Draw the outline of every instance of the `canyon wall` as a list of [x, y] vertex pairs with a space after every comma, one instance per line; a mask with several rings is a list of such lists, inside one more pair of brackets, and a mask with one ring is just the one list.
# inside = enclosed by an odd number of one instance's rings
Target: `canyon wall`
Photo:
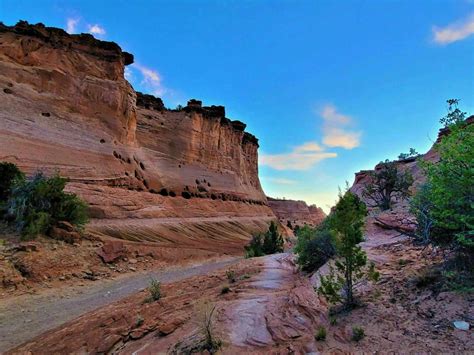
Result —
[[317, 226], [323, 221], [326, 216], [323, 210], [315, 205], [308, 206], [305, 201], [299, 201], [283, 199], [276, 199], [269, 197], [267, 197], [269, 207], [270, 207], [283, 225], [287, 225], [288, 221], [290, 222], [293, 227], [297, 225], [300, 226], [307, 224], [311, 226]]
[[0, 160], [13, 162], [30, 175], [40, 169], [49, 175], [56, 172], [69, 178], [68, 190], [75, 192], [89, 203], [92, 220], [87, 229], [94, 233], [126, 239], [155, 241], [167, 244], [180, 243], [194, 246], [200, 238], [238, 239], [243, 241], [256, 231], [265, 229], [269, 220], [275, 218], [262, 191], [258, 177], [258, 139], [245, 131], [245, 123], [228, 119], [222, 106], [207, 107], [193, 99], [181, 110], [167, 110], [160, 99], [135, 92], [124, 76], [124, 67], [133, 63], [133, 56], [125, 52], [115, 43], [100, 41], [88, 34], [70, 35], [59, 29], [19, 22], [16, 26], [0, 25]]

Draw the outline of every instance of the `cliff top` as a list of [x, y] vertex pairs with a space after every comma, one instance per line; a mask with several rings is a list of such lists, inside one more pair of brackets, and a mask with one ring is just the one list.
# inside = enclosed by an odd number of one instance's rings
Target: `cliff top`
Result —
[[30, 24], [26, 21], [19, 21], [15, 26], [8, 26], [0, 22], [0, 33], [11, 33], [24, 36], [34, 37], [56, 48], [61, 47], [72, 50], [80, 51], [88, 54], [96, 56], [104, 60], [111, 61], [122, 60], [125, 66], [133, 63], [134, 59], [132, 54], [123, 51], [117, 43], [113, 42], [99, 40], [90, 34], [83, 33], [81, 34], [70, 34], [62, 29], [53, 27], [48, 27], [41, 23], [34, 24]]

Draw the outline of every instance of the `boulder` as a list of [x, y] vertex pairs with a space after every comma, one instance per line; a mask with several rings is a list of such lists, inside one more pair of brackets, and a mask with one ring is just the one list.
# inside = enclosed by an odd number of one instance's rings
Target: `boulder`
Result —
[[124, 257], [126, 250], [123, 242], [119, 241], [107, 241], [97, 252], [98, 256], [104, 261], [102, 262], [109, 263], [114, 262]]
[[49, 234], [50, 237], [57, 240], [61, 240], [67, 243], [72, 244], [79, 242], [81, 239], [81, 235], [70, 223], [63, 221], [57, 223], [57, 225], [52, 228]]

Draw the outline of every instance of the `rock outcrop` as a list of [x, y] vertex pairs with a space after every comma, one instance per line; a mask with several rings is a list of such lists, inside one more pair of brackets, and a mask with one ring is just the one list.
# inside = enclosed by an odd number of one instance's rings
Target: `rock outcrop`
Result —
[[287, 225], [289, 221], [293, 227], [297, 225], [301, 226], [306, 224], [312, 226], [317, 226], [323, 221], [326, 216], [323, 210], [315, 205], [308, 206], [305, 201], [299, 201], [283, 199], [278, 199], [267, 197], [269, 207], [270, 207], [283, 225]]
[[22, 21], [14, 26], [0, 25], [0, 159], [12, 162], [28, 173], [41, 170], [48, 174], [56, 172], [71, 179], [68, 188], [89, 202], [92, 219], [89, 228], [92, 232], [125, 239], [159, 241], [170, 244], [170, 240], [178, 240], [184, 246], [195, 246], [199, 237], [244, 239], [254, 232], [265, 228], [268, 220], [274, 218], [258, 179], [257, 139], [245, 131], [245, 123], [228, 119], [222, 106], [203, 107], [199, 100], [191, 100], [183, 110], [166, 110], [161, 99], [136, 92], [124, 77], [124, 68], [133, 62], [133, 56], [125, 52], [115, 43], [100, 41], [88, 34], [70, 35], [60, 29], [46, 27], [42, 24], [32, 25]]
[[[414, 218], [409, 212], [409, 207], [407, 200], [395, 201], [391, 210], [381, 212], [369, 207], [370, 212], [378, 214], [374, 223], [383, 228], [394, 228], [402, 233], [412, 233], [415, 227]], [[396, 161], [397, 167], [400, 171], [409, 171], [415, 181], [410, 189], [412, 194], [427, 180], [418, 162], [419, 158], [426, 161], [436, 163], [440, 158], [438, 153], [433, 145], [425, 154]], [[356, 173], [354, 182], [350, 190], [356, 194], [367, 203], [363, 196], [364, 187], [371, 181], [371, 173], [380, 169], [381, 165], [379, 164], [374, 167], [374, 170], [363, 170]], [[437, 139], [435, 144], [439, 142], [443, 137], [449, 134], [449, 129], [443, 128], [439, 130]], [[471, 116], [466, 119], [466, 124], [474, 124], [474, 116]]]

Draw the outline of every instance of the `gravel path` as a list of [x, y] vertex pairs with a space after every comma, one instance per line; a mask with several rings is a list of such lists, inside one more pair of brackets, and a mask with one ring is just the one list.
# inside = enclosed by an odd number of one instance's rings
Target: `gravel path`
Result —
[[59, 291], [55, 290], [37, 295], [23, 295], [7, 301], [0, 305], [0, 353], [19, 345], [50, 329], [54, 328], [87, 312], [119, 300], [129, 295], [137, 292], [147, 287], [149, 281], [152, 276], [164, 283], [171, 283], [195, 276], [206, 274], [236, 263], [242, 259], [238, 258], [234, 258], [221, 261], [184, 267], [160, 272], [136, 273], [126, 277], [114, 280], [107, 280], [96, 283], [88, 287], [72, 287]]

